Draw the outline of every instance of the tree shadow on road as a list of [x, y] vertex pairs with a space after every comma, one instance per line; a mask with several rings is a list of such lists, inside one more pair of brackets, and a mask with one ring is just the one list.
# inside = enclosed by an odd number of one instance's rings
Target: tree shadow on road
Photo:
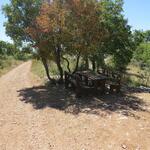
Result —
[[96, 96], [88, 96], [80, 98], [76, 98], [74, 93], [72, 91], [64, 89], [64, 87], [62, 86], [38, 86], [36, 87], [28, 88], [18, 91], [19, 93], [20, 100], [26, 103], [28, 103], [32, 104], [35, 109], [43, 109], [46, 107], [48, 107], [63, 111], [66, 113], [78, 114], [82, 112], [83, 113], [101, 115], [105, 115], [114, 112], [120, 113], [126, 116], [130, 116], [139, 119], [139, 116], [136, 116], [134, 112], [141, 111], [147, 111], [146, 108], [147, 105], [143, 100], [136, 97], [131, 94], [124, 94]]

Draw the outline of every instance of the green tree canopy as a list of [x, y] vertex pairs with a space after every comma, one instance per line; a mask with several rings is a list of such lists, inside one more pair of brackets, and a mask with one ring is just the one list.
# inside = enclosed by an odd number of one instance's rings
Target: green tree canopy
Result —
[[7, 17], [7, 21], [5, 24], [6, 30], [6, 34], [12, 38], [16, 45], [17, 44], [22, 44], [22, 42], [32, 41], [28, 35], [27, 33], [26, 35], [25, 28], [26, 28], [31, 25], [33, 21], [39, 13], [39, 9], [41, 4], [41, 0], [10, 0], [10, 4], [3, 6], [3, 11], [6, 17]]
[[[136, 47], [137, 43], [140, 43], [140, 32], [133, 35], [127, 21], [122, 13], [123, 11], [123, 0], [103, 0], [99, 1], [95, 0], [54, 0], [48, 3], [41, 0], [11, 0], [11, 4], [4, 6], [3, 10], [8, 20], [5, 25], [7, 34], [17, 43], [28, 42], [32, 42], [37, 53], [40, 57], [44, 65], [49, 79], [50, 79], [48, 66], [47, 62], [52, 59], [57, 65], [62, 80], [64, 68], [62, 65], [63, 60], [66, 55], [72, 56], [77, 56], [77, 60], [76, 71], [78, 67], [79, 59], [88, 61], [90, 59], [94, 65], [95, 63], [98, 66], [105, 63], [105, 59], [110, 56], [112, 57], [116, 68], [125, 68], [130, 61], [132, 57], [133, 52]], [[65, 60], [69, 63], [66, 57]]]

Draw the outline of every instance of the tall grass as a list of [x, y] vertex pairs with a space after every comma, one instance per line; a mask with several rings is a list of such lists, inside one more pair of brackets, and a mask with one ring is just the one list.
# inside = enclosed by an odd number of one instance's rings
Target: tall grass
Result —
[[[32, 63], [32, 67], [31, 71], [36, 75], [40, 77], [42, 80], [42, 78], [46, 78], [46, 75], [45, 70], [41, 61], [39, 60], [33, 59]], [[51, 61], [48, 63], [49, 67], [49, 71], [51, 76], [54, 77], [58, 76], [59, 74], [56, 63], [55, 63], [52, 61]], [[70, 61], [70, 69], [73, 70], [74, 70], [75, 66], [75, 61], [74, 59], [70, 60], [72, 59], [68, 60]], [[63, 60], [61, 65], [63, 66], [64, 70], [64, 71], [68, 71], [67, 68], [67, 63], [64, 61]]]
[[[139, 68], [141, 67], [132, 63], [127, 67], [127, 69], [126, 73], [127, 72], [124, 77], [125, 77], [124, 79], [124, 83], [130, 86], [134, 86], [134, 87], [142, 85], [145, 86], [150, 86], [150, 79], [148, 82], [147, 80], [149, 76], [150, 78], [150, 71], [143, 69]], [[33, 60], [32, 67], [32, 72], [36, 75], [40, 77], [42, 79], [46, 79], [46, 75], [45, 70], [42, 63], [40, 62], [42, 61], [37, 60]], [[49, 62], [49, 65], [50, 75], [54, 77], [55, 76], [59, 74], [57, 68], [56, 64], [53, 62]], [[72, 71], [75, 66], [75, 63], [72, 63], [76, 61], [74, 61], [73, 60], [70, 64], [70, 67]], [[63, 64], [62, 63], [64, 69], [67, 70], [66, 64], [64, 61]]]
[[3, 56], [5, 55], [1, 56], [0, 54], [0, 76], [1, 76], [9, 71], [13, 68], [22, 63], [22, 61], [17, 60], [12, 56]]
[[130, 64], [127, 69], [127, 73], [128, 73], [126, 77], [126, 81], [129, 85], [134, 86], [141, 86], [139, 85], [146, 86], [150, 86], [150, 68], [144, 67], [146, 68], [142, 68], [138, 65], [136, 65], [133, 63], [134, 64]]
[[32, 73], [36, 75], [42, 79], [44, 79], [46, 76], [45, 70], [42, 63], [41, 62], [41, 61], [33, 59], [35, 60], [32, 61], [32, 65], [31, 69]]

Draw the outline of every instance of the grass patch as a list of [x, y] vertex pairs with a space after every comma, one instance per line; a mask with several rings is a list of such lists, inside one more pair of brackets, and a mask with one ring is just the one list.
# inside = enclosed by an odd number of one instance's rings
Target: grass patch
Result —
[[36, 75], [42, 79], [43, 79], [47, 76], [46, 75], [42, 62], [41, 64], [41, 61], [37, 60], [34, 60], [33, 59], [32, 64], [31, 70], [34, 75]]
[[10, 70], [14, 68], [23, 62], [15, 59], [11, 56], [0, 56], [0, 76], [1, 76], [5, 74], [10, 71]]
[[[130, 86], [136, 87], [141, 85], [146, 86], [150, 86], [150, 82], [149, 80], [146, 84], [146, 77], [142, 75], [145, 73], [145, 70], [142, 70], [139, 65], [130, 64], [127, 69], [127, 75], [126, 73], [124, 82], [128, 84]], [[32, 67], [32, 72], [43, 80], [43, 79], [45, 80], [46, 79], [46, 75], [45, 70], [43, 66], [43, 65], [40, 60], [33, 60]], [[50, 74], [53, 78], [54, 77], [59, 74], [57, 68], [56, 64], [53, 62], [49, 62], [49, 66]], [[73, 70], [75, 66], [75, 61], [73, 58], [71, 63], [70, 61], [70, 66], [71, 70]], [[67, 71], [66, 63], [65, 60], [62, 64], [63, 68]], [[146, 72], [149, 73], [150, 75], [150, 72]]]
[[137, 87], [136, 86], [144, 85], [142, 86], [150, 86], [150, 70], [147, 68], [140, 68], [140, 66], [138, 65], [130, 64], [128, 67], [128, 72], [127, 70], [128, 76], [127, 74], [126, 80], [129, 85]]
[[[34, 59], [32, 62], [32, 67], [31, 69], [32, 73], [36, 75], [42, 79], [45, 79], [46, 77], [46, 75], [45, 70], [41, 61], [39, 60]], [[55, 63], [51, 61], [52, 62], [47, 63], [49, 64], [49, 68], [50, 74], [53, 79], [54, 76], [54, 78], [59, 75], [59, 74], [56, 63]], [[69, 59], [70, 63], [70, 69], [73, 70], [74, 70], [75, 66], [75, 62], [74, 64], [75, 60], [73, 59], [70, 61]], [[62, 65], [64, 69], [64, 71], [68, 71], [67, 68], [67, 63], [64, 61], [62, 61]]]
[[[47, 80], [47, 76], [45, 70], [45, 69], [41, 61], [39, 60], [33, 59], [32, 62], [31, 72], [35, 75], [38, 76], [42, 81], [43, 79], [43, 82]], [[50, 75], [52, 78], [56, 78], [57, 75], [58, 77], [59, 73], [56, 65], [54, 62], [50, 62], [48, 63], [49, 67], [49, 71]]]

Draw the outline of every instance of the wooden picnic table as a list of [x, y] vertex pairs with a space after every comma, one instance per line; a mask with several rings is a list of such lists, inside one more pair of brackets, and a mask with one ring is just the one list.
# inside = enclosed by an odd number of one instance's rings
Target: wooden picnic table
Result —
[[95, 74], [89, 71], [81, 71], [76, 73], [76, 74], [80, 76], [81, 80], [85, 82], [85, 85], [89, 85], [94, 87], [96, 91], [97, 90], [100, 88], [101, 92], [104, 93], [105, 91], [105, 86], [106, 80], [109, 78], [103, 75], [97, 74]]
[[106, 76], [103, 74], [98, 74], [94, 73], [91, 71], [79, 71], [74, 74], [72, 74], [65, 72], [65, 87], [68, 88], [75, 89], [77, 95], [80, 95], [82, 93], [90, 94], [95, 93], [99, 93], [99, 90], [102, 94], [105, 93], [105, 89], [109, 90], [109, 93], [115, 93], [113, 92], [119, 93], [121, 88], [121, 77], [120, 79], [118, 75], [118, 78], [113, 78]]

